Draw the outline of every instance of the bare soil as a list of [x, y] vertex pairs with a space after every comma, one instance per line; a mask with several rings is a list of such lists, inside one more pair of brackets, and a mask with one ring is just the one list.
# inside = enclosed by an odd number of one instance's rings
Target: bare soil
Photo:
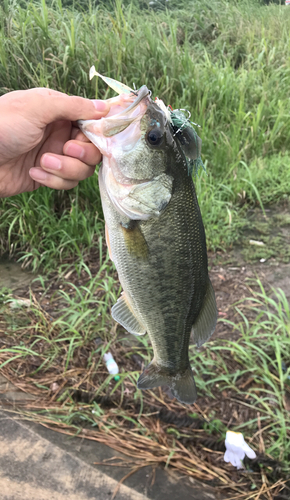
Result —
[[[257, 410], [238, 397], [236, 392], [229, 389], [221, 392], [217, 386], [213, 397], [200, 396], [193, 410], [200, 418], [194, 418], [167, 394], [158, 389], [151, 394], [145, 391], [142, 414], [142, 420], [149, 433], [158, 434], [160, 446], [172, 448], [175, 437], [167, 433], [168, 429], [173, 427], [184, 436], [177, 439], [176, 443], [192, 457], [198, 457], [199, 462], [211, 470], [219, 470], [228, 477], [229, 490], [222, 488], [223, 493], [248, 491], [252, 480], [259, 484], [261, 479], [261, 465], [267, 469], [267, 484], [278, 484], [277, 488], [272, 490], [271, 497], [280, 500], [289, 498], [290, 490], [280, 491], [279, 483], [281, 476], [280, 464], [266, 456], [261, 445], [257, 459], [250, 462], [252, 473], [251, 480], [232, 467], [223, 464], [224, 443], [218, 431], [213, 428], [211, 434], [205, 432], [204, 423], [213, 416], [228, 428], [257, 418]], [[120, 434], [114, 438], [106, 437], [105, 441], [116, 450], [126, 449], [126, 442], [122, 440], [126, 434], [132, 437], [130, 444], [133, 455], [137, 460], [145, 456], [141, 437], [136, 435], [131, 419], [136, 419], [141, 411], [140, 406], [135, 403], [133, 385], [127, 382], [126, 393], [117, 390], [112, 397], [107, 393], [96, 396], [96, 387], [100, 386], [107, 376], [106, 370], [87, 373], [86, 361], [95, 347], [94, 341], [76, 351], [66, 375], [63, 370], [63, 358], [65, 358], [65, 347], [59, 358], [54, 360], [54, 364], [45, 374], [38, 372], [31, 377], [31, 372], [38, 368], [40, 361], [29, 359], [18, 367], [16, 361], [10, 364], [3, 370], [3, 374], [21, 389], [31, 393], [38, 399], [30, 404], [30, 409], [53, 406], [62, 407], [55, 402], [62, 392], [67, 391], [76, 403], [85, 404], [96, 401], [111, 417], [116, 408], [125, 412], [129, 419], [123, 421], [116, 413], [116, 420], [120, 425]], [[261, 233], [257, 234], [252, 224], [249, 232], [244, 235], [243, 244], [237, 246], [227, 253], [219, 252], [209, 255], [210, 276], [215, 290], [219, 316], [219, 321], [212, 339], [236, 339], [238, 334], [226, 320], [235, 323], [240, 319], [235, 305], [259, 289], [257, 282], [258, 277], [265, 288], [271, 295], [271, 287], [282, 289], [290, 301], [290, 265], [287, 261], [287, 250], [277, 258], [273, 249], [264, 257], [254, 251], [249, 262], [251, 248], [245, 253], [249, 240], [262, 241]], [[74, 293], [69, 283], [79, 286], [88, 283], [88, 277], [85, 272], [80, 277], [72, 269], [64, 279], [60, 279], [56, 273], [48, 278], [49, 292], [43, 298], [43, 289], [39, 282], [31, 283], [31, 290], [44, 315], [46, 321], [57, 316], [63, 305], [62, 300], [57, 292], [61, 289], [70, 294]], [[124, 338], [124, 330], [122, 330], [122, 342], [116, 341], [113, 348], [113, 355], [122, 371], [130, 372], [142, 369], [142, 359], [137, 353], [141, 350], [140, 343], [133, 355], [128, 356], [128, 347], [138, 342], [128, 335], [128, 344]], [[94, 277], [98, 271], [98, 255], [91, 252], [86, 261]], [[14, 294], [22, 299], [29, 298], [29, 290], [26, 282], [14, 287]], [[201, 480], [214, 487], [220, 488], [219, 480], [211, 478], [210, 474], [204, 472], [199, 475]], [[237, 380], [237, 387], [243, 391], [253, 382], [246, 375]], [[83, 436], [102, 441], [103, 437], [84, 427]], [[284, 242], [286, 247], [290, 234], [290, 224], [283, 225]], [[170, 465], [180, 470], [182, 458], [173, 456]], [[162, 452], [156, 448], [152, 452], [158, 463], [162, 463]], [[239, 368], [230, 357], [226, 359], [229, 370], [235, 370]], [[261, 491], [260, 500], [271, 498]], [[52, 388], [50, 392], [41, 389], [42, 384]], [[58, 389], [54, 393], [53, 384], [57, 384]], [[279, 239], [282, 232], [278, 227]], [[239, 309], [244, 307], [240, 302]], [[17, 377], [14, 371], [17, 367]]]

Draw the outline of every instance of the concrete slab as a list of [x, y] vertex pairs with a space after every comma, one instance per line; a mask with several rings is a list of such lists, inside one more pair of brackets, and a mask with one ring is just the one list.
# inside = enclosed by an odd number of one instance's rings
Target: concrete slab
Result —
[[[21, 408], [22, 404], [34, 399], [33, 395], [25, 393], [16, 387], [0, 374], [0, 500], [111, 500], [119, 482], [132, 470], [128, 467], [113, 467], [108, 464], [97, 465], [93, 462], [101, 462], [116, 457], [127, 460], [126, 456], [119, 453], [104, 444], [86, 439], [68, 436], [23, 419], [20, 414], [10, 411], [13, 408]], [[223, 500], [225, 497], [211, 487], [191, 478], [182, 477], [170, 469], [166, 470], [150, 466], [141, 469], [127, 478], [115, 497], [116, 500], [178, 500], [186, 498], [196, 500]]]
[[[96, 499], [101, 500], [110, 499], [116, 487], [118, 482], [95, 468], [83, 463], [79, 458], [55, 445], [28, 428], [28, 426], [3, 412], [0, 412], [0, 488], [1, 500], [91, 500]], [[119, 500], [146, 500], [145, 496], [122, 484], [115, 498]]]
[[[19, 416], [0, 409], [0, 500], [110, 500], [119, 482], [131, 469], [127, 468], [94, 465], [94, 462], [100, 462], [107, 458], [123, 456], [106, 446], [86, 439], [72, 438], [46, 428], [40, 425], [20, 420]], [[186, 498], [197, 500], [223, 500], [221, 496], [213, 489], [196, 481], [191, 482], [186, 478], [181, 478], [174, 474], [159, 468], [154, 471], [151, 466], [140, 470], [126, 480], [126, 484], [122, 484], [114, 499], [119, 500], [178, 500]]]

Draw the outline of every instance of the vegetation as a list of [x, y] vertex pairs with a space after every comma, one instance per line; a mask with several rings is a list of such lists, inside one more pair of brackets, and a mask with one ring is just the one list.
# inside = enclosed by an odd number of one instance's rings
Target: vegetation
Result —
[[[16, 255], [24, 265], [40, 271], [41, 275], [24, 297], [30, 300], [30, 308], [24, 310], [11, 291], [0, 289], [0, 369], [12, 381], [38, 397], [32, 418], [83, 436], [88, 434], [124, 451], [128, 442], [135, 463], [163, 463], [214, 485], [227, 484], [238, 498], [270, 498], [284, 488], [289, 468], [290, 351], [289, 334], [290, 317], [289, 306], [283, 292], [266, 291], [258, 281], [247, 300], [235, 305], [234, 314], [223, 321], [232, 329], [232, 339], [209, 341], [203, 349], [189, 348], [200, 398], [197, 405], [185, 408], [158, 391], [137, 391], [136, 382], [141, 369], [153, 355], [146, 336], [135, 343], [111, 320], [110, 309], [120, 292], [114, 267], [108, 259], [104, 242], [104, 228], [97, 174], [69, 192], [58, 192], [45, 188], [0, 201], [0, 251]], [[13, 90], [42, 86], [92, 98], [106, 98], [114, 94], [101, 80], [88, 81], [88, 70], [93, 63], [98, 71], [137, 88], [144, 83], [167, 104], [190, 110], [193, 121], [201, 126], [199, 133], [203, 142], [202, 157], [208, 173], [200, 172], [195, 182], [210, 250], [225, 250], [239, 240], [242, 228], [254, 239], [262, 239], [251, 232], [254, 227], [268, 245], [255, 247], [254, 259], [267, 258], [274, 254], [286, 262], [290, 257], [289, 249], [281, 250], [281, 231], [289, 222], [289, 217], [277, 215], [270, 225], [265, 217], [258, 221], [245, 217], [249, 208], [279, 204], [288, 206], [290, 193], [290, 9], [254, 0], [227, 1], [183, 0], [156, 1], [152, 7], [147, 0], [86, 1], [58, 0], [30, 2], [3, 0], [0, 6], [0, 95]], [[226, 428], [243, 432], [260, 456], [250, 465], [252, 472], [233, 478], [233, 469], [221, 462], [222, 443]], [[102, 361], [103, 354], [110, 349], [120, 367], [120, 381], [107, 374]], [[164, 440], [161, 446], [156, 418]], [[164, 413], [164, 400], [169, 411]]]
[[[190, 110], [193, 121], [201, 125], [200, 134], [203, 141], [203, 160], [206, 165], [208, 176], [202, 173], [195, 181], [210, 249], [226, 249], [239, 237], [239, 230], [244, 224], [245, 204], [259, 205], [288, 200], [290, 191], [289, 157], [290, 129], [290, 102], [288, 97], [290, 78], [289, 40], [290, 36], [290, 10], [283, 6], [262, 6], [259, 2], [247, 0], [227, 2], [223, 0], [193, 2], [169, 2], [170, 9], [151, 9], [144, 1], [141, 18], [135, 3], [110, 2], [108, 10], [101, 1], [95, 8], [91, 1], [67, 11], [60, 0], [50, 2], [26, 3], [24, 7], [14, 0], [5, 0], [0, 7], [0, 93], [36, 86], [46, 86], [73, 94], [105, 98], [112, 94], [98, 78], [89, 83], [88, 70], [93, 63], [100, 72], [132, 86], [146, 84], [153, 93], [175, 108], [186, 108]], [[72, 251], [79, 256], [96, 244], [102, 227], [102, 218], [97, 181], [94, 177], [68, 193], [56, 193], [44, 188], [35, 193], [22, 195], [0, 202], [0, 242], [2, 251], [24, 251], [35, 269], [41, 264], [48, 269], [54, 267], [55, 259], [61, 263]]]
[[[69, 434], [105, 442], [117, 450], [128, 455], [128, 460], [135, 470], [144, 465], [169, 464], [181, 472], [217, 487], [226, 486], [231, 493], [240, 494], [240, 498], [274, 498], [269, 491], [278, 493], [289, 479], [290, 379], [290, 340], [289, 336], [290, 310], [285, 294], [280, 290], [270, 298], [259, 281], [251, 285], [256, 289], [251, 296], [234, 307], [239, 319], [234, 321], [226, 320], [232, 327], [236, 340], [216, 339], [200, 349], [190, 346], [190, 361], [193, 368], [199, 397], [196, 405], [185, 406], [171, 400], [162, 390], [141, 391], [136, 388], [141, 366], [146, 366], [152, 358], [152, 349], [146, 336], [135, 340], [114, 324], [108, 311], [120, 293], [109, 263], [106, 258], [95, 277], [87, 275], [83, 285], [67, 280], [56, 290], [51, 290], [41, 279], [30, 296], [31, 306], [23, 309], [23, 301], [13, 297], [8, 290], [2, 290], [0, 307], [1, 371], [20, 388], [34, 395], [33, 413], [22, 410], [22, 415]], [[224, 449], [225, 431], [229, 429], [242, 432], [257, 454], [257, 460], [245, 462], [249, 470], [234, 476], [232, 467], [224, 464], [220, 456]], [[111, 351], [120, 368], [119, 380], [108, 374], [103, 362], [103, 354]], [[56, 318], [55, 304], [62, 307]], [[44, 306], [48, 299], [51, 305], [48, 311]], [[282, 500], [290, 495], [287, 488]]]

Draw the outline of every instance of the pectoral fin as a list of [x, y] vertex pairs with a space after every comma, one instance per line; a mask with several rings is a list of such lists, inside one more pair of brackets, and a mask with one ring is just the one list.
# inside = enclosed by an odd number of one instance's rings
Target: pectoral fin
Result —
[[143, 335], [146, 333], [146, 329], [136, 316], [129, 305], [128, 300], [125, 293], [123, 294], [112, 308], [111, 312], [113, 319], [123, 326], [129, 333], [139, 336], [139, 335]]
[[149, 252], [147, 243], [139, 227], [135, 221], [131, 221], [127, 228], [121, 224], [123, 234], [126, 247], [129, 253], [135, 257], [143, 260], [147, 258]]
[[105, 235], [106, 243], [108, 248], [109, 254], [110, 259], [113, 261], [111, 251], [111, 249], [109, 235], [107, 224], [105, 224]]
[[192, 341], [199, 347], [210, 338], [213, 333], [215, 329], [217, 318], [217, 308], [216, 304], [215, 295], [210, 279], [208, 279], [208, 284], [207, 289], [202, 308], [197, 319], [192, 327], [191, 336]]

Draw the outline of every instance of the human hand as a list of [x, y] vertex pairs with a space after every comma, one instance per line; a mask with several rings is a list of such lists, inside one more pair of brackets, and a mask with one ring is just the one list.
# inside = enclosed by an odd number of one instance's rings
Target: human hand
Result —
[[13, 91], [0, 97], [0, 198], [8, 197], [20, 193], [34, 190], [43, 185], [56, 189], [70, 189], [76, 186], [79, 181], [93, 175], [96, 164], [100, 162], [101, 156], [99, 151], [72, 122], [81, 119], [98, 119], [107, 114], [110, 106], [109, 102], [96, 100], [94, 101], [75, 96], [69, 96], [60, 92], [44, 88], [36, 88], [28, 90]]

